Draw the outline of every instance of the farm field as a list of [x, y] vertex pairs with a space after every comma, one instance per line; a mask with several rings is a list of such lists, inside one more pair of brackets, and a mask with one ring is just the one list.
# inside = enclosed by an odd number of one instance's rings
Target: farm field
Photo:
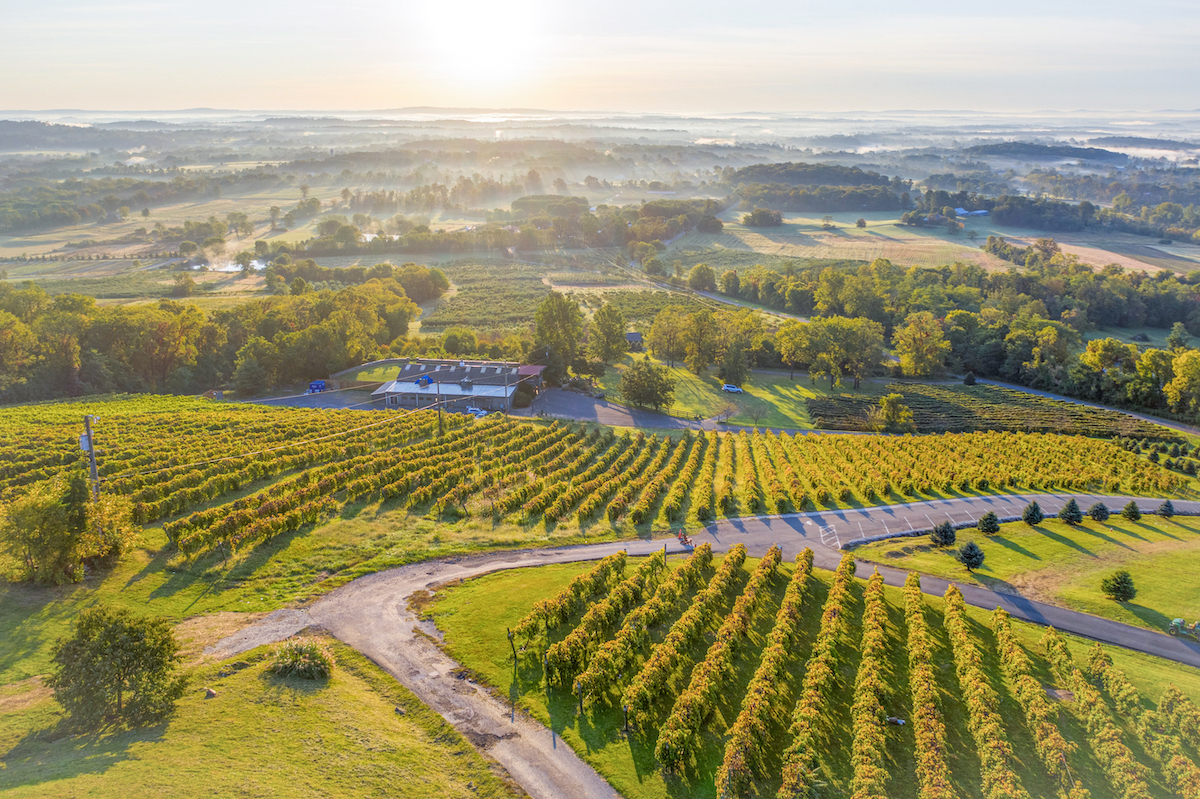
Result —
[[[867, 780], [877, 796], [917, 797], [923, 779], [941, 777], [958, 796], [983, 796], [994, 783], [1018, 784], [1032, 797], [1060, 796], [1065, 767], [1097, 799], [1120, 798], [1111, 764], [1098, 757], [1084, 717], [1101, 711], [1133, 758], [1149, 766], [1143, 781], [1147, 796], [1172, 796], [1164, 768], [1146, 752], [1131, 720], [1109, 702], [1080, 703], [1071, 692], [1082, 690], [1068, 660], [1047, 658], [1041, 626], [993, 619], [985, 610], [871, 583], [846, 571], [806, 573], [807, 564], [745, 558], [736, 550], [705, 565], [702, 547], [688, 560], [635, 559], [602, 575], [595, 563], [529, 568], [488, 575], [442, 588], [427, 609], [451, 654], [497, 691], [550, 727], [629, 799], [666, 797], [761, 796], [797, 796], [819, 785], [820, 795], [850, 795]], [[1106, 646], [1114, 667], [1154, 706], [1172, 684], [1193, 701], [1200, 697], [1200, 671]], [[1064, 646], [1075, 666], [1088, 670], [1091, 644], [1067, 637]], [[1035, 732], [1026, 719], [1026, 705], [1046, 713], [1051, 726]], [[1019, 691], [1024, 674], [1037, 681], [1037, 693]], [[981, 765], [981, 751], [994, 751], [998, 731], [1002, 749]], [[505, 630], [516, 631], [516, 663]], [[971, 734], [982, 724], [995, 725], [980, 739]], [[887, 715], [907, 720], [903, 727], [883, 723]], [[627, 735], [622, 707], [630, 706]]]
[[[975, 529], [959, 530], [957, 547], [973, 540], [985, 553], [984, 565], [971, 574], [947, 550], [934, 548], [926, 537], [889, 540], [867, 544], [854, 550], [858, 557], [888, 565], [916, 570], [1027, 597], [1162, 632], [1173, 618], [1199, 616], [1194, 602], [1200, 582], [1193, 564], [1200, 549], [1200, 524], [1192, 517], [1163, 518], [1145, 515], [1138, 523], [1124, 519], [1115, 513], [1104, 523], [1087, 518], [1075, 526], [1051, 518], [1033, 528], [1022, 522], [1004, 524], [996, 536], [987, 536]], [[1100, 579], [1119, 568], [1131, 572], [1139, 594], [1131, 602], [1113, 602], [1100, 592]]]
[[[1053, 400], [1013, 389], [990, 385], [969, 386], [945, 384], [891, 383], [879, 390], [883, 393], [899, 393], [912, 412], [917, 429], [922, 432], [956, 432], [972, 430], [1018, 430], [1099, 436], [1122, 436], [1158, 438], [1175, 438], [1172, 431], [1116, 411], [1096, 409], [1061, 400]], [[877, 402], [877, 398], [861, 392], [831, 392], [806, 398], [809, 415], [825, 429], [844, 430], [868, 430], [866, 414], [869, 407]]]
[[[199, 784], [209, 794], [277, 797], [304, 795], [343, 795], [350, 784], [356, 796], [394, 796], [397, 783], [427, 796], [500, 798], [522, 795], [446, 722], [364, 656], [331, 640], [338, 666], [331, 678], [321, 682], [273, 676], [267, 669], [268, 648], [251, 651], [228, 663], [196, 665], [191, 685], [172, 719], [159, 727], [73, 736], [59, 731], [61, 712], [48, 689], [35, 679], [0, 687], [0, 792], [13, 797], [97, 795], [135, 797], [194, 795]], [[203, 698], [206, 685], [218, 693], [212, 700]]]
[[[779, 258], [804, 258], [869, 261], [884, 257], [902, 266], [939, 266], [959, 261], [972, 262], [989, 269], [1007, 270], [1012, 264], [979, 249], [991, 234], [1025, 247], [1037, 238], [1052, 237], [1061, 244], [1063, 251], [1078, 256], [1082, 262], [1099, 267], [1115, 262], [1131, 270], [1154, 272], [1162, 268], [1184, 273], [1200, 267], [1200, 249], [1182, 245], [1155, 245], [1147, 237], [1108, 232], [1051, 232], [996, 224], [985, 217], [971, 218], [960, 232], [951, 234], [940, 228], [917, 228], [897, 224], [900, 216], [893, 212], [831, 213], [836, 230], [826, 231], [823, 227], [823, 214], [796, 214], [785, 212], [784, 225], [774, 228], [751, 228], [741, 225], [742, 210], [724, 212], [725, 229], [719, 234], [688, 232], [670, 245], [663, 260], [706, 249], [741, 251]], [[867, 227], [859, 229], [855, 224], [860, 217], [867, 221]]]

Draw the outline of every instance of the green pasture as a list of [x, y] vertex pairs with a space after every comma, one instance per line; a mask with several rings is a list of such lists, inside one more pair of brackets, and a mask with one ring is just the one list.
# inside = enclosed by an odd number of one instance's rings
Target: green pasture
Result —
[[[171, 720], [151, 728], [73, 735], [61, 727], [62, 713], [49, 691], [36, 679], [0, 687], [0, 793], [10, 797], [85, 796], [148, 797], [206, 795], [271, 797], [332, 796], [391, 797], [401, 785], [409, 795], [448, 797], [513, 797], [523, 795], [457, 731], [372, 662], [331, 639], [338, 665], [331, 679], [320, 681], [276, 677], [268, 671], [269, 648], [254, 650], [224, 663], [193, 667], [190, 687]], [[205, 686], [217, 691], [216, 698], [205, 699]]]
[[[711, 418], [728, 411], [733, 413], [728, 420], [730, 426], [754, 426], [766, 428], [814, 429], [806, 404], [805, 399], [828, 394], [854, 390], [846, 386], [831, 388], [828, 380], [810, 380], [808, 374], [798, 373], [793, 381], [786, 372], [753, 371], [744, 386], [744, 394], [732, 394], [721, 390], [722, 383], [713, 367], [701, 375], [694, 374], [681, 362], [669, 370], [675, 383], [675, 403], [667, 410], [675, 416]], [[621, 371], [638, 359], [650, 358], [649, 354], [629, 354], [620, 363], [610, 368], [599, 382], [600, 389], [607, 392], [619, 392]], [[860, 392], [869, 396], [881, 396], [883, 385], [864, 380]], [[666, 366], [665, 362], [654, 361], [659, 365]]]
[[[894, 539], [865, 545], [855, 550], [859, 558], [1010, 592], [1149, 629], [1163, 631], [1173, 618], [1183, 616], [1194, 622], [1200, 615], [1200, 574], [1193, 567], [1200, 550], [1200, 521], [1192, 517], [1175, 517], [1169, 520], [1145, 515], [1140, 522], [1130, 522], [1118, 515], [1101, 524], [1086, 517], [1083, 524], [1072, 526], [1052, 518], [1033, 528], [1020, 521], [1003, 525], [1000, 534], [989, 537], [972, 528], [958, 531], [957, 547], [973, 540], [985, 553], [984, 565], [971, 575], [954, 557], [955, 549], [936, 549], [927, 537]], [[1139, 594], [1131, 602], [1116, 602], [1105, 598], [1100, 589], [1101, 578], [1120, 568], [1132, 574]]]
[[[556, 686], [547, 688], [537, 654], [547, 643], [537, 639], [515, 664], [506, 634], [539, 600], [553, 595], [590, 564], [570, 564], [499, 572], [440, 589], [427, 610], [441, 630], [449, 652], [499, 694], [552, 729], [628, 799], [715, 796], [713, 777], [723, 755], [724, 731], [734, 721], [792, 569], [786, 564], [771, 585], [770, 595], [755, 618], [748, 644], [737, 651], [734, 680], [723, 692], [713, 716], [708, 720], [700, 756], [679, 776], [665, 776], [653, 759], [654, 732], [625, 734], [617, 692], [579, 713], [577, 697]], [[979, 759], [966, 725], [967, 720], [942, 619], [943, 600], [929, 596], [927, 616], [935, 641], [934, 664], [942, 682], [942, 709], [947, 728], [948, 754], [956, 795], [981, 796]], [[816, 570], [806, 601], [800, 644], [794, 650], [790, 678], [781, 688], [780, 708], [763, 740], [769, 777], [755, 789], [760, 797], [776, 794], [782, 750], [788, 742], [786, 726], [800, 687], [832, 574]], [[1000, 711], [1016, 756], [1014, 765], [1030, 796], [1057, 796], [1056, 785], [1046, 777], [1032, 754], [1033, 744], [1019, 706], [999, 667], [987, 610], [967, 607], [990, 679], [1001, 694]], [[849, 795], [851, 740], [849, 713], [858, 661], [858, 624], [851, 624], [840, 645], [843, 656], [838, 690], [830, 705], [836, 711], [822, 740], [831, 757], [822, 760], [821, 773], [829, 795]], [[1146, 697], [1155, 701], [1170, 682], [1193, 698], [1200, 698], [1200, 670], [1109, 646], [1106, 650]], [[898, 589], [887, 588], [889, 653], [885, 669], [892, 687], [884, 703], [888, 713], [911, 719], [902, 595]], [[888, 797], [916, 797], [912, 726], [889, 727], [886, 769], [891, 776]], [[1098, 799], [1118, 798], [1088, 747], [1082, 745], [1070, 767]], [[1037, 679], [1051, 686], [1055, 681], [1040, 653], [1041, 627], [1014, 621], [1014, 629], [1034, 661]], [[1059, 726], [1068, 740], [1087, 741], [1078, 709], [1064, 702]], [[728, 607], [716, 613], [710, 634], [688, 653], [694, 661], [702, 658]], [[658, 643], [691, 600], [689, 595], [661, 626], [650, 631], [652, 643]], [[1067, 637], [1076, 660], [1084, 664], [1091, 643]], [[862, 580], [855, 580], [853, 612], [855, 619], [862, 613]], [[669, 683], [674, 694], [687, 685], [686, 667]], [[565, 637], [579, 616], [550, 633], [550, 642]], [[1152, 795], [1165, 798], [1172, 793], [1155, 781]], [[749, 558], [743, 569], [743, 582], [757, 563]], [[1145, 752], [1135, 751], [1140, 761], [1151, 762]], [[669, 704], [660, 712], [660, 724], [669, 710]], [[644, 663], [644, 651], [632, 669]]]

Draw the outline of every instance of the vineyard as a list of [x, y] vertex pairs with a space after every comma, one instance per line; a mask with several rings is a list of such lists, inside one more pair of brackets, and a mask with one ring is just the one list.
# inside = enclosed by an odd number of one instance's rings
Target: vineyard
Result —
[[530, 422], [493, 415], [481, 420], [447, 413], [440, 437], [436, 413], [389, 414], [218, 405], [199, 400], [143, 399], [90, 404], [35, 406], [0, 412], [9, 421], [0, 437], [0, 501], [17, 496], [35, 482], [52, 479], [84, 464], [77, 440], [82, 413], [94, 412], [102, 489], [129, 497], [138, 523], [159, 523], [184, 554], [215, 550], [227, 554], [328, 520], [356, 503], [383, 502], [427, 520], [473, 519], [543, 531], [587, 532], [710, 522], [716, 518], [893, 503], [997, 491], [1087, 490], [1144, 495], [1176, 494], [1185, 488], [1188, 480], [1113, 442], [1067, 436], [990, 432], [913, 437], [793, 436], [758, 432], [649, 434], [567, 424]]
[[[1115, 436], [1156, 439], [1175, 439], [1170, 430], [1116, 411], [1088, 407], [1070, 402], [1045, 398], [1017, 390], [988, 385], [963, 386], [916, 384], [889, 384], [884, 391], [902, 395], [904, 403], [912, 410], [917, 430], [923, 433], [964, 432], [989, 430], [1019, 432], [1049, 432], [1076, 435], [1111, 437]], [[809, 414], [819, 429], [869, 431], [867, 411], [878, 403], [878, 397], [847, 393], [840, 393], [807, 399]]]
[[1198, 795], [1200, 771], [1193, 763], [1200, 743], [1200, 709], [1170, 681], [1177, 674], [1193, 694], [1200, 686], [1176, 665], [1076, 640], [967, 605], [953, 585], [943, 598], [924, 596], [916, 574], [900, 589], [886, 587], [877, 573], [864, 580], [848, 556], [834, 573], [814, 570], [809, 549], [787, 564], [776, 547], [756, 561], [739, 544], [721, 558], [703, 544], [688, 557], [627, 559], [622, 552], [595, 565], [537, 568], [486, 576], [450, 588], [434, 601], [433, 612], [453, 655], [555, 729], [626, 797], [803, 797], [826, 796], [932, 799], [959, 797], [1098, 799]]

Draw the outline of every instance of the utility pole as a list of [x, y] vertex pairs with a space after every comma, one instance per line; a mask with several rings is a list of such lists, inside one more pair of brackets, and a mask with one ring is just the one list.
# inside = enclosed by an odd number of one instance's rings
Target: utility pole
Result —
[[440, 382], [435, 381], [435, 387], [437, 400], [436, 400], [438, 416], [438, 435], [440, 439], [443, 435], [443, 428], [442, 403], [440, 395]]
[[503, 401], [504, 413], [507, 418], [509, 409], [509, 397], [508, 386], [509, 370], [507, 361], [504, 368], [505, 384], [505, 389]]
[[98, 502], [99, 496], [99, 482], [94, 440], [93, 432], [91, 427], [92, 415], [86, 415], [83, 417], [87, 442], [87, 450], [89, 455], [90, 465], [90, 474], [93, 492], [93, 500]]

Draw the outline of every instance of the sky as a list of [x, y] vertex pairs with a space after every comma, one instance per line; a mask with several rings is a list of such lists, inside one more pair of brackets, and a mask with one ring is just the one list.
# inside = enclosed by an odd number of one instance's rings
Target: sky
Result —
[[1007, 0], [1003, 3], [956, 0], [817, 2], [806, 0], [760, 0], [756, 3], [613, 0], [602, 3], [567, 3], [562, 0], [461, 0], [447, 3], [364, 0], [329, 2], [129, 0], [42, 0], [34, 4], [6, 0], [0, 39], [0, 109], [121, 109], [369, 110], [417, 106], [710, 113], [748, 111], [796, 113], [856, 109], [1141, 110], [1200, 109], [1200, 4], [1192, 0]]

